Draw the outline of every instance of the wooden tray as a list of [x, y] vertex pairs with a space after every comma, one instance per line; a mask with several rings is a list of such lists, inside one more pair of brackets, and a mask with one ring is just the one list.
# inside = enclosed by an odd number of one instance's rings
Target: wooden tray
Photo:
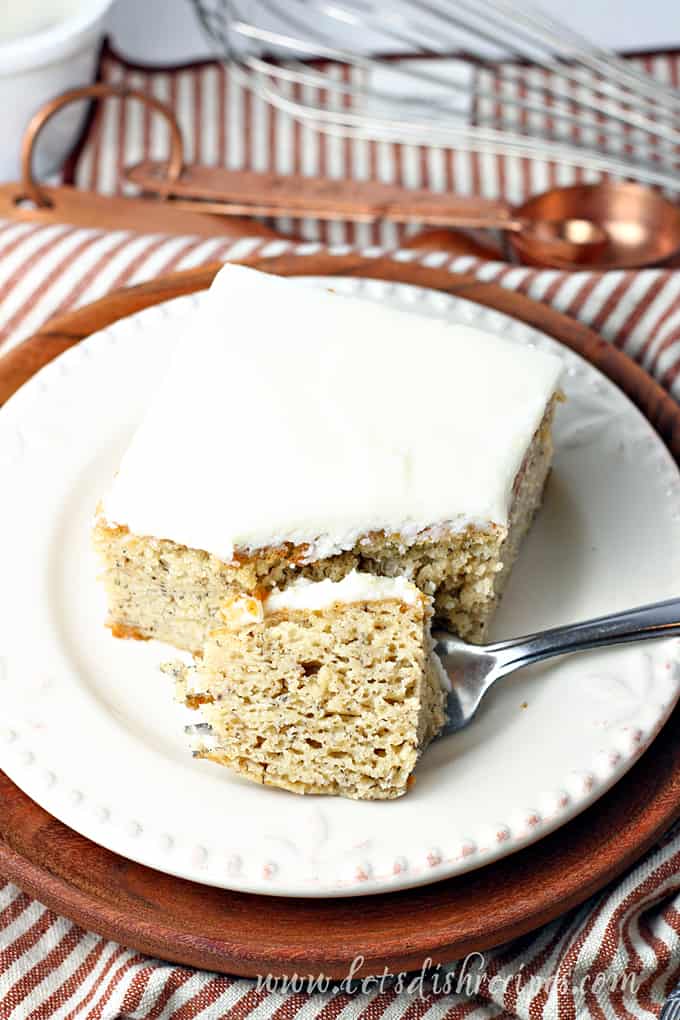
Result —
[[[364, 957], [362, 973], [419, 969], [425, 959], [448, 961], [522, 935], [583, 901], [634, 863], [680, 815], [680, 709], [676, 711], [652, 746], [617, 786], [583, 814], [533, 846], [475, 872], [415, 890], [358, 899], [300, 900], [262, 897], [216, 890], [166, 875], [119, 857], [85, 839], [45, 813], [0, 772], [0, 873], [55, 910], [87, 928], [154, 956], [213, 970], [244, 975], [307, 973], [345, 976], [354, 957]], [[680, 408], [646, 373], [584, 326], [518, 294], [444, 270], [358, 256], [286, 255], [276, 258], [253, 257], [244, 261], [277, 274], [353, 274], [425, 285], [487, 305], [526, 321], [562, 341], [598, 366], [636, 402], [680, 461]], [[91, 305], [51, 320], [41, 332], [0, 359], [0, 403], [51, 358], [96, 330], [143, 307], [208, 286], [215, 266], [178, 274], [115, 293]]]

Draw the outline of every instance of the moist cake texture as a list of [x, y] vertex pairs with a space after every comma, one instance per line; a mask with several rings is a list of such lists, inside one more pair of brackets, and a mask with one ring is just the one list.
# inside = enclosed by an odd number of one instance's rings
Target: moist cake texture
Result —
[[551, 425], [558, 395], [560, 360], [472, 328], [353, 298], [235, 266], [222, 268], [189, 331], [180, 340], [169, 369], [102, 502], [93, 531], [109, 602], [109, 624], [116, 635], [160, 639], [193, 652], [200, 651], [221, 623], [224, 605], [243, 595], [260, 599], [301, 579], [339, 581], [352, 571], [410, 580], [434, 601], [434, 611], [465, 639], [482, 640], [521, 541], [539, 504], [552, 457]]
[[173, 666], [164, 668], [176, 676], [178, 697], [198, 712], [198, 755], [227, 766], [253, 781], [298, 793], [336, 795], [359, 799], [392, 799], [406, 793], [418, 757], [445, 722], [443, 672], [433, 651], [430, 635], [431, 600], [404, 578], [384, 579], [352, 571], [341, 581], [299, 582], [263, 600], [239, 595], [222, 607], [223, 625], [211, 633], [193, 667]]

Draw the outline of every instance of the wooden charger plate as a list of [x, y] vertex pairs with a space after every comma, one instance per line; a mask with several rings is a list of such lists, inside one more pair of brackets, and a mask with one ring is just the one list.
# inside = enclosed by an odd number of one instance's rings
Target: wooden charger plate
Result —
[[[343, 977], [356, 957], [363, 957], [362, 973], [419, 969], [428, 957], [435, 962], [449, 961], [523, 935], [586, 899], [631, 866], [680, 815], [680, 708], [641, 759], [609, 793], [571, 822], [530, 847], [482, 869], [422, 888], [378, 896], [329, 900], [269, 898], [214, 889], [169, 876], [120, 857], [78, 835], [41, 809], [0, 772], [0, 873], [54, 910], [90, 929], [153, 956], [203, 968], [242, 975], [309, 973]], [[427, 286], [489, 306], [536, 326], [578, 352], [615, 381], [643, 412], [680, 462], [680, 408], [644, 371], [581, 324], [523, 296], [465, 276], [385, 258], [291, 254], [270, 258], [255, 255], [244, 262], [281, 275], [359, 275]], [[161, 301], [207, 287], [217, 267], [208, 266], [116, 292], [88, 306], [51, 320], [40, 332], [0, 359], [0, 403], [57, 354], [121, 317]]]

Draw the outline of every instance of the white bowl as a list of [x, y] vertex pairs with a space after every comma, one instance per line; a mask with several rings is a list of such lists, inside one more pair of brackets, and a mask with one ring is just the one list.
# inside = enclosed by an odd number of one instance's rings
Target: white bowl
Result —
[[[30, 118], [44, 103], [69, 88], [91, 83], [95, 75], [103, 19], [113, 0], [82, 0], [66, 4], [61, 0], [41, 0], [39, 8], [32, 7], [29, 0], [25, 10], [14, 0], [3, 10], [0, 40], [0, 121], [4, 144], [0, 149], [0, 181], [18, 179], [20, 164], [19, 157], [21, 140]], [[76, 138], [83, 114], [83, 104], [78, 103], [58, 114], [41, 135], [34, 160], [35, 175], [42, 176], [57, 169], [66, 157]], [[30, 15], [39, 10], [40, 23], [47, 26], [31, 32]], [[18, 27], [28, 28], [28, 33], [13, 37], [11, 31], [13, 15]]]

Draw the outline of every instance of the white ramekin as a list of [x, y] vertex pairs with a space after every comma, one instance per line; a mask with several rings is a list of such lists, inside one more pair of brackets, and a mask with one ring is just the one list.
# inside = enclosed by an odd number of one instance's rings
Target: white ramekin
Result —
[[[103, 19], [113, 0], [81, 0], [74, 13], [48, 28], [22, 37], [0, 42], [0, 125], [3, 141], [0, 151], [0, 182], [18, 178], [21, 137], [32, 114], [47, 101], [68, 88], [91, 83], [95, 75], [98, 49], [101, 40]], [[36, 174], [42, 176], [58, 168], [74, 143], [83, 116], [83, 104], [77, 104], [57, 114], [41, 134], [34, 162]]]

